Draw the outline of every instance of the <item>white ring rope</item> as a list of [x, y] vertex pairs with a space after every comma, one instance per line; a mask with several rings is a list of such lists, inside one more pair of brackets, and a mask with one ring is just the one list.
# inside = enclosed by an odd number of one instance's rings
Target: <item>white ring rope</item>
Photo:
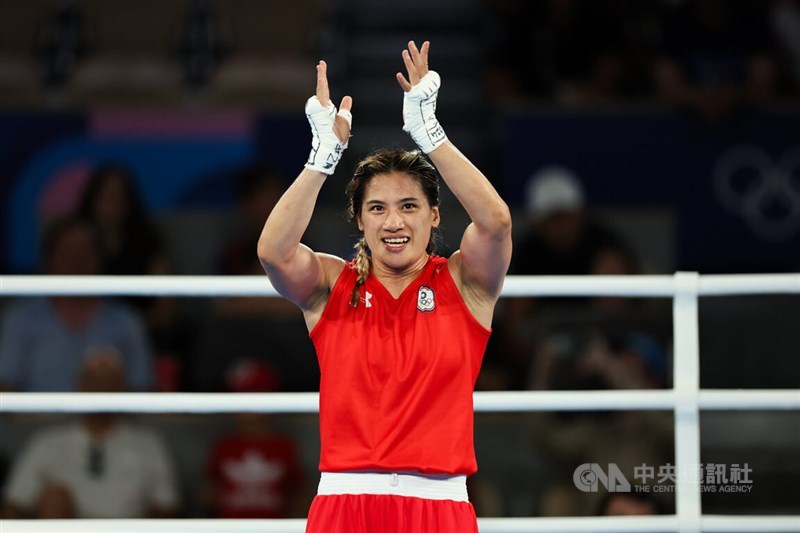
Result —
[[[164, 393], [160, 394], [144, 393], [0, 393], [0, 412], [44, 412], [55, 413], [100, 412], [155, 413], [228, 413], [245, 412], [284, 413], [318, 413], [318, 393]], [[511, 391], [493, 392], [481, 391], [474, 393], [474, 407], [476, 412], [586, 411], [627, 410], [673, 410], [676, 405], [676, 394], [670, 390], [603, 390], [599, 391]], [[787, 410], [800, 409], [800, 391], [789, 389], [773, 390], [703, 390], [698, 393], [698, 408], [709, 410]]]
[[[142, 295], [207, 296], [278, 296], [265, 276], [25, 276], [0, 276], [0, 295], [5, 296], [61, 295]], [[607, 295], [672, 297], [676, 292], [676, 277], [665, 276], [507, 276], [502, 293], [503, 297], [538, 296], [594, 296]], [[756, 274], [752, 275], [704, 275], [699, 277], [698, 294], [708, 296], [752, 294], [777, 294], [800, 293], [800, 274]]]
[[[653, 409], [674, 411], [676, 431], [676, 469], [692, 465], [699, 456], [699, 432], [698, 409], [800, 409], [800, 390], [707, 390], [699, 389], [697, 297], [754, 294], [800, 294], [800, 274], [738, 275], [699, 275], [695, 273], [678, 273], [674, 276], [598, 276], [588, 277], [542, 276], [507, 276], [502, 296], [587, 296], [608, 295], [673, 297], [675, 361], [675, 389], [668, 390], [624, 391], [556, 391], [476, 392], [474, 398], [476, 412], [509, 411], [609, 410]], [[318, 412], [318, 393], [228, 394], [201, 394], [185, 393], [151, 394], [140, 393], [90, 394], [0, 393], [0, 412], [71, 412], [102, 411], [133, 412], [235, 412], [242, 411], [312, 413]], [[717, 516], [700, 514], [700, 485], [679, 478], [676, 485], [677, 515], [642, 517], [514, 518], [479, 518], [481, 533], [566, 532], [677, 532], [681, 533], [714, 532], [800, 532], [800, 516]], [[101, 276], [0, 276], [0, 296], [68, 295], [277, 296], [265, 276]], [[191, 533], [299, 533], [304, 531], [306, 520], [225, 520], [93, 520], [3, 521], [2, 533], [92, 533], [96, 532]]]
[[[305, 519], [225, 520], [184, 519], [178, 520], [154, 520], [150, 519], [112, 520], [93, 519], [89, 520], [50, 520], [40, 521], [18, 520], [3, 520], [3, 533], [120, 533], [303, 533], [305, 529]], [[483, 533], [629, 533], [646, 531], [653, 533], [670, 533], [679, 530], [679, 519], [675, 516], [622, 516], [616, 517], [514, 518], [478, 518], [479, 530]], [[798, 518], [793, 516], [768, 516], [758, 517], [706, 515], [701, 518], [702, 531], [721, 533], [759, 533], [767, 531], [781, 533], [798, 533]]]

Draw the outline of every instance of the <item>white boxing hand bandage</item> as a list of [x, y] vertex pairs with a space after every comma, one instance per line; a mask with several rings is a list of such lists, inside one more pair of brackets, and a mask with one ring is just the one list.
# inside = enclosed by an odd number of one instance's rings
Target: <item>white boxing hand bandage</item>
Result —
[[440, 76], [434, 71], [429, 71], [426, 75], [404, 95], [403, 107], [404, 131], [408, 132], [417, 145], [427, 155], [448, 139], [435, 116], [437, 95], [441, 84]]
[[351, 127], [352, 123], [352, 114], [347, 110], [343, 109], [337, 112], [337, 108], [332, 104], [327, 107], [323, 106], [315, 95], [307, 100], [305, 108], [306, 115], [312, 130], [312, 150], [304, 167], [330, 175], [334, 173], [335, 168], [349, 142], [342, 144], [333, 129], [336, 117], [340, 116], [346, 120]]

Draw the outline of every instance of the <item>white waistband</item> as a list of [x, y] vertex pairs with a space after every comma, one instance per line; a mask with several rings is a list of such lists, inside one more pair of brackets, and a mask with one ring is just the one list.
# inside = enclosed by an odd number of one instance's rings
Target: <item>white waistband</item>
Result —
[[468, 501], [465, 475], [433, 475], [398, 473], [370, 472], [340, 473], [322, 472], [318, 489], [318, 495], [359, 494], [394, 495], [439, 500]]

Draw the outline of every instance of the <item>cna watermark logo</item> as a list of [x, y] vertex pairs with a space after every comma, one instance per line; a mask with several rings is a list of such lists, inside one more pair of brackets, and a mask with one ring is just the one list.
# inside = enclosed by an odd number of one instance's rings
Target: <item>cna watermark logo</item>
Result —
[[602, 468], [598, 463], [584, 463], [576, 468], [573, 475], [573, 482], [578, 489], [584, 492], [598, 492], [599, 486], [601, 485], [610, 492], [631, 492], [631, 484], [615, 463], [609, 463], [607, 469]]
[[675, 492], [676, 481], [700, 484], [701, 492], [716, 493], [750, 493], [753, 487], [752, 470], [747, 463], [739, 464], [730, 464], [706, 463], [692, 466], [681, 472], [676, 472], [675, 466], [669, 463], [656, 466], [644, 464], [634, 467], [632, 476], [633, 484], [615, 463], [609, 463], [604, 467], [597, 463], [585, 463], [578, 466], [573, 473], [573, 481], [576, 488], [583, 492], [598, 492], [601, 486], [609, 492]]

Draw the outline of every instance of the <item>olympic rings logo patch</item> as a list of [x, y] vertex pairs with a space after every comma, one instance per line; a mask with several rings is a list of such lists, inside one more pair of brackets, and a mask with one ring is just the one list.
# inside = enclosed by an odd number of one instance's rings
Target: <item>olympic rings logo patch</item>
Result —
[[764, 149], [751, 145], [739, 145], [729, 149], [720, 156], [713, 170], [713, 182], [715, 195], [724, 208], [733, 214], [744, 218], [751, 231], [760, 238], [771, 241], [782, 241], [790, 239], [800, 232], [800, 146], [792, 148], [784, 153], [775, 161]]
[[418, 296], [417, 309], [422, 312], [432, 312], [435, 308], [434, 291], [430, 287], [424, 286], [420, 286], [418, 292]]

